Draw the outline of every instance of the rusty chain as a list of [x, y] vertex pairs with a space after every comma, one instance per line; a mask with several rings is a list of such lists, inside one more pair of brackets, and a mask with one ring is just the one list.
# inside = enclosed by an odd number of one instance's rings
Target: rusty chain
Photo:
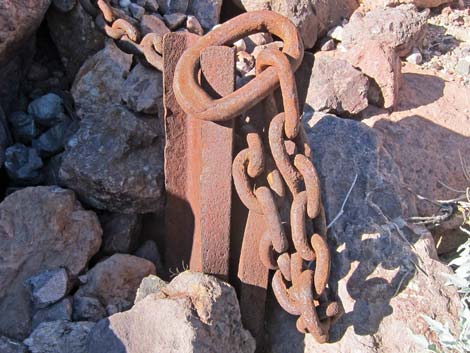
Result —
[[[319, 178], [310, 157], [311, 152], [300, 119], [300, 112], [294, 73], [302, 60], [303, 48], [296, 27], [284, 17], [269, 11], [257, 11], [244, 14], [228, 21], [198, 40], [191, 48], [187, 49], [177, 64], [173, 89], [179, 104], [193, 118], [212, 121], [225, 121], [237, 116], [263, 101], [271, 114], [267, 136], [270, 154], [264, 144], [261, 134], [250, 123], [241, 127], [246, 139], [247, 148], [240, 151], [234, 159], [232, 169], [234, 185], [243, 204], [252, 212], [263, 216], [266, 226], [266, 231], [259, 241], [259, 257], [265, 267], [275, 271], [272, 281], [273, 292], [282, 308], [292, 315], [298, 315], [297, 328], [300, 332], [309, 333], [319, 342], [328, 342], [330, 324], [341, 315], [342, 310], [338, 302], [330, 298], [332, 294], [328, 284], [330, 268], [330, 254], [326, 239], [327, 228], [321, 199]], [[230, 44], [239, 39], [256, 32], [269, 32], [284, 41], [283, 52], [276, 49], [264, 49], [258, 56], [256, 64], [256, 77], [238, 90], [219, 99], [213, 99], [199, 85], [197, 81], [200, 54], [204, 48], [215, 45]], [[272, 94], [280, 85], [284, 112], [275, 114]], [[287, 221], [283, 218], [283, 211], [287, 207]]]
[[159, 71], [163, 71], [163, 60], [161, 50], [162, 36], [155, 33], [149, 33], [142, 37], [137, 27], [138, 22], [123, 11], [115, 8], [106, 0], [97, 0], [96, 3], [92, 3], [93, 0], [79, 0], [85, 11], [93, 17], [94, 21], [98, 28], [111, 38], [113, 38], [120, 49], [127, 53], [137, 55], [146, 59], [148, 63]]

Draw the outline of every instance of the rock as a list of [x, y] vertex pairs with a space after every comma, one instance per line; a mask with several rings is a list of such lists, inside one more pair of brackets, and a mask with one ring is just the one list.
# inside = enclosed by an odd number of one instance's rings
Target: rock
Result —
[[402, 79], [401, 72], [401, 63], [399, 58], [394, 49], [382, 43], [375, 41], [368, 41], [357, 45], [347, 51], [345, 55], [346, 59], [355, 67], [361, 70], [364, 74], [370, 78], [371, 89], [374, 89], [378, 93], [373, 96], [369, 95], [369, 100], [377, 106], [389, 109], [395, 107], [397, 103], [399, 87]]
[[188, 14], [193, 15], [197, 18], [203, 29], [207, 31], [219, 23], [220, 14], [222, 6], [222, 0], [192, 0], [189, 5]]
[[10, 114], [8, 119], [10, 123], [15, 141], [27, 144], [31, 143], [32, 140], [40, 134], [40, 132], [36, 125], [34, 120], [32, 116], [24, 112], [14, 112]]
[[51, 37], [56, 46], [63, 64], [66, 70], [68, 79], [72, 81], [85, 61], [104, 47], [105, 39], [104, 35], [96, 26], [92, 17], [85, 11], [80, 2], [75, 0], [76, 5], [71, 10], [66, 13], [61, 12], [53, 8], [47, 13], [47, 23]]
[[460, 59], [457, 64], [455, 68], [455, 71], [459, 74], [463, 76], [465, 76], [470, 75], [470, 57], [468, 58]]
[[420, 50], [413, 50], [411, 54], [406, 57], [406, 61], [413, 64], [418, 65], [422, 63], [423, 59], [422, 54], [418, 51]]
[[119, 1], [119, 5], [121, 8], [125, 8], [129, 7], [130, 4], [131, 6], [131, 1], [129, 0], [121, 0]]
[[241, 51], [236, 53], [236, 69], [237, 73], [241, 76], [243, 76], [247, 75], [250, 71], [254, 69], [255, 65], [255, 60], [254, 56], [243, 51]]
[[37, 29], [42, 21], [45, 14], [52, 0], [4, 0], [1, 5], [0, 18], [0, 67], [15, 56], [20, 48], [24, 45]]
[[4, 165], [9, 177], [16, 182], [23, 184], [36, 184], [40, 182], [42, 177], [41, 170], [43, 163], [36, 150], [21, 144], [14, 144], [6, 149], [5, 154], [5, 163]]
[[96, 322], [100, 320], [106, 316], [106, 310], [98, 299], [91, 297], [74, 296], [73, 305], [73, 317], [72, 315], [74, 321], [87, 321]]
[[306, 102], [317, 111], [336, 112], [337, 114], [356, 115], [368, 106], [367, 96], [369, 85], [368, 79], [364, 75], [345, 60], [336, 58], [330, 56], [317, 54], [315, 59], [310, 81]]
[[325, 41], [321, 46], [320, 50], [323, 51], [330, 51], [335, 50], [336, 46], [335, 41], [332, 39], [328, 39], [330, 40]]
[[273, 38], [272, 38], [271, 34], [262, 32], [258, 33], [256, 33], [243, 38], [244, 41], [246, 46], [246, 51], [249, 53], [253, 53], [254, 49], [258, 46], [265, 45], [273, 42]]
[[59, 320], [57, 321], [47, 322], [40, 324], [24, 342], [31, 352], [32, 353], [87, 353], [86, 345], [89, 334], [95, 324], [90, 322], [71, 322], [63, 320]]
[[71, 321], [72, 317], [72, 301], [70, 297], [67, 297], [56, 303], [48, 307], [38, 310], [34, 315], [32, 319], [32, 326], [33, 330], [39, 326], [43, 322], [47, 322], [59, 320], [64, 320]]
[[47, 126], [52, 126], [61, 120], [61, 113], [63, 113], [63, 103], [62, 98], [57, 95], [53, 93], [49, 93], [34, 100], [29, 104], [28, 109], [28, 113], [33, 116], [36, 122], [42, 125]]
[[108, 41], [105, 48], [87, 60], [80, 69], [72, 86], [71, 90], [77, 109], [77, 115], [82, 118], [97, 113], [101, 114], [110, 106], [120, 102], [120, 96], [122, 87], [129, 72], [132, 62], [132, 55], [127, 54], [118, 49], [112, 41]]
[[0, 265], [0, 320], [0, 333], [10, 337], [24, 339], [28, 334], [31, 326], [28, 289], [23, 285], [25, 280], [39, 272], [54, 268], [62, 267], [66, 269], [71, 277], [75, 277], [83, 270], [90, 259], [99, 249], [101, 242], [101, 229], [96, 215], [90, 211], [84, 211], [76, 199], [74, 192], [56, 187], [44, 187], [40, 186], [21, 189], [8, 196], [0, 205], [0, 251], [2, 258]]
[[[159, 5], [158, 0], [147, 0], [144, 6], [147, 11], [154, 12], [156, 13], [159, 9]], [[165, 0], [161, 0], [163, 1]]]
[[254, 352], [255, 348], [255, 342], [248, 331], [244, 330], [241, 324], [239, 307], [235, 291], [231, 286], [210, 276], [186, 271], [177, 276], [173, 281], [158, 293], [149, 295], [137, 303], [130, 311], [119, 313], [97, 323], [90, 335], [89, 346], [89, 353], [99, 353], [110, 350], [114, 353], [130, 353], [160, 351], [180, 353], [193, 352], [215, 353], [222, 351], [243, 353]]
[[121, 106], [112, 106], [102, 114], [82, 120], [80, 128], [76, 135], [69, 140], [60, 171], [60, 178], [63, 183], [78, 193], [82, 199], [94, 207], [99, 209], [122, 213], [139, 213], [160, 212], [163, 207], [163, 133], [157, 119], [149, 119], [139, 118], [131, 112]]
[[28, 353], [26, 346], [19, 342], [14, 341], [6, 337], [2, 336], [0, 336], [0, 352], [5, 353]]
[[164, 16], [164, 20], [170, 30], [174, 31], [175, 30], [182, 26], [186, 19], [186, 14], [180, 13], [171, 13], [169, 14], [165, 14]]
[[235, 46], [236, 52], [242, 52], [242, 51], [246, 52], [247, 48], [244, 39], [239, 39], [233, 43], [234, 48]]
[[269, 9], [279, 13], [287, 17], [296, 25], [299, 30], [306, 48], [308, 49], [314, 46], [317, 39], [325, 35], [330, 28], [340, 24], [344, 18], [348, 18], [359, 6], [359, 1], [355, 0], [332, 0], [328, 1], [320, 0], [247, 0], [240, 0], [247, 11]]
[[171, 0], [173, 1], [168, 1], [168, 12], [173, 13], [186, 13], [188, 8], [189, 2], [189, 0]]
[[38, 152], [41, 157], [48, 157], [56, 154], [63, 151], [65, 143], [68, 137], [70, 137], [70, 127], [72, 124], [71, 120], [66, 117], [65, 116], [65, 120], [52, 127], [45, 132], [39, 136], [39, 138], [32, 141], [32, 145]]
[[0, 161], [2, 165], [5, 160], [5, 149], [13, 143], [12, 139], [11, 134], [8, 127], [8, 122], [2, 108], [0, 106]]
[[155, 265], [156, 269], [163, 269], [161, 257], [156, 243], [152, 240], [146, 240], [137, 250], [135, 253], [136, 256], [143, 258], [151, 262]]
[[59, 173], [60, 167], [62, 163], [63, 153], [54, 156], [47, 160], [45, 164], [44, 171], [44, 184], [49, 186], [58, 185], [60, 184], [59, 175]]
[[341, 42], [343, 40], [343, 36], [344, 28], [341, 26], [338, 26], [334, 27], [327, 33], [328, 37], [329, 37], [336, 40], [337, 41]]
[[361, 2], [365, 8], [369, 10], [377, 8], [390, 7], [396, 6], [402, 4], [406, 4], [411, 3], [415, 5], [420, 8], [430, 8], [437, 7], [443, 4], [451, 2], [449, 0], [362, 0]]
[[151, 294], [159, 293], [161, 289], [167, 285], [167, 282], [154, 275], [150, 275], [150, 276], [144, 278], [141, 283], [137, 291], [135, 300], [134, 304], [142, 300], [146, 297]]
[[[142, 34], [145, 35], [149, 33], [155, 33], [162, 37], [167, 33], [171, 32], [162, 20], [156, 16], [152, 15], [144, 15], [140, 24], [141, 28]], [[162, 52], [161, 42], [160, 45], [156, 47], [157, 51]]]
[[420, 13], [414, 5], [410, 4], [391, 8], [388, 7], [375, 9], [363, 15], [352, 16], [349, 22], [344, 26], [342, 43], [347, 49], [361, 44], [366, 41], [377, 41], [393, 48], [397, 52], [400, 57], [406, 57], [414, 47], [420, 47], [426, 30], [426, 24], [429, 11], [421, 11]]
[[187, 28], [189, 32], [194, 33], [201, 36], [204, 34], [204, 30], [196, 17], [192, 15], [188, 15], [186, 21], [186, 28]]
[[63, 13], [66, 13], [72, 10], [75, 6], [77, 2], [77, 0], [52, 0], [52, 4], [54, 7], [56, 9]]
[[[363, 121], [382, 133], [385, 145], [403, 175], [402, 199], [406, 200], [409, 209], [405, 217], [430, 216], [438, 212], [438, 207], [428, 202], [418, 199], [416, 193], [432, 200], [445, 200], [452, 199], [459, 195], [442, 184], [447, 185], [456, 190], [464, 190], [468, 185], [462, 170], [459, 153], [469, 162], [470, 148], [469, 140], [470, 132], [470, 124], [468, 108], [468, 102], [470, 98], [470, 88], [436, 76], [434, 71], [423, 70], [417, 66], [405, 64], [403, 71], [403, 84], [400, 90], [397, 108], [393, 113], [376, 112]], [[462, 220], [457, 217], [430, 231], [439, 243], [438, 252], [443, 254], [453, 251], [469, 237], [459, 230]]]
[[135, 299], [136, 291], [143, 278], [151, 274], [155, 274], [155, 267], [151, 262], [135, 256], [122, 254], [116, 254], [94, 266], [87, 274], [87, 282], [79, 288], [74, 297], [79, 297], [90, 296], [98, 299], [104, 306], [113, 305], [117, 307], [119, 311], [128, 310], [132, 305]]
[[99, 216], [100, 221], [103, 231], [103, 240], [102, 249], [105, 254], [124, 253], [130, 253], [135, 250], [139, 239], [142, 228], [142, 216], [135, 214], [106, 213]]
[[[124, 83], [121, 90], [121, 98], [131, 110], [148, 114], [157, 114], [158, 112], [163, 113], [163, 77], [162, 73], [154, 69], [147, 68], [141, 64], [137, 64], [132, 70]], [[162, 120], [164, 115], [159, 115]]]
[[304, 336], [295, 331], [295, 318], [280, 312], [274, 308], [266, 310], [270, 316], [268, 324], [273, 353], [331, 353], [335, 352], [354, 353], [419, 352], [423, 349], [418, 345], [408, 330], [418, 334], [425, 334], [429, 339], [432, 334], [420, 314], [428, 315], [441, 322], [449, 323], [452, 333], [456, 329], [460, 304], [455, 288], [445, 285], [444, 273], [450, 273], [449, 268], [438, 260], [430, 233], [421, 228], [411, 228], [404, 220], [405, 205], [399, 196], [401, 191], [401, 177], [399, 169], [384, 146], [380, 133], [360, 122], [327, 116], [318, 120], [307, 132], [313, 151], [314, 160], [322, 185], [322, 195], [328, 222], [332, 221], [339, 211], [357, 174], [357, 180], [345, 205], [344, 212], [329, 229], [328, 240], [331, 251], [331, 274], [330, 281], [334, 286], [345, 310], [345, 314], [330, 329], [330, 344], [319, 344], [310, 335]]
[[35, 308], [43, 308], [60, 300], [66, 296], [70, 288], [70, 284], [67, 272], [63, 267], [51, 270], [47, 270], [27, 279], [26, 283], [30, 289], [32, 302]]
[[129, 5], [129, 9], [132, 15], [135, 19], [140, 20], [145, 13], [145, 9], [142, 7], [134, 3], [132, 3]]

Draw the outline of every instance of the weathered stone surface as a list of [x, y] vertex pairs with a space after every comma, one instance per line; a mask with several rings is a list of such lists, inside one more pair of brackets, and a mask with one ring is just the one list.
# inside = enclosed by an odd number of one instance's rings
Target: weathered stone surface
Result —
[[340, 24], [344, 18], [348, 18], [359, 6], [358, 0], [334, 0], [330, 1], [318, 0], [245, 0], [240, 0], [246, 10], [250, 11], [266, 9], [269, 9], [288, 17], [298, 27], [306, 48], [312, 48], [318, 38], [322, 37], [330, 28]]
[[5, 353], [28, 353], [27, 350], [26, 346], [19, 342], [14, 341], [6, 337], [2, 336], [0, 336], [0, 352]]
[[167, 282], [154, 275], [150, 275], [150, 276], [144, 278], [141, 283], [138, 289], [137, 288], [136, 297], [134, 303], [136, 303], [142, 300], [146, 297], [151, 294], [158, 293], [161, 289], [167, 285]]
[[32, 353], [88, 353], [86, 349], [87, 340], [90, 332], [95, 324], [90, 322], [71, 322], [63, 320], [56, 321], [41, 323], [24, 342], [31, 352]]
[[[430, 216], [437, 213], [438, 207], [428, 202], [420, 200], [415, 195], [419, 194], [433, 200], [452, 199], [460, 195], [447, 187], [463, 191], [468, 185], [462, 170], [459, 153], [469, 162], [470, 150], [470, 117], [468, 109], [470, 98], [470, 88], [458, 84], [437, 76], [434, 72], [423, 70], [413, 65], [406, 64], [403, 69], [403, 84], [400, 90], [397, 109], [393, 113], [379, 112], [364, 121], [367, 125], [372, 126], [383, 134], [386, 147], [399, 167], [403, 176], [402, 198], [406, 198], [411, 210], [405, 216]], [[455, 250], [468, 237], [459, 230], [462, 220], [457, 217], [455, 219], [431, 230], [437, 242], [442, 237], [438, 250], [439, 254]]]
[[71, 90], [77, 109], [77, 115], [82, 118], [95, 113], [102, 113], [109, 105], [120, 103], [120, 96], [122, 87], [129, 72], [132, 61], [132, 55], [127, 54], [118, 49], [112, 41], [108, 41], [105, 48], [87, 60], [80, 69], [76, 77]]
[[101, 115], [92, 116], [82, 121], [79, 131], [69, 140], [60, 170], [60, 178], [64, 184], [77, 192], [80, 197], [95, 208], [122, 213], [144, 213], [161, 211], [163, 200], [162, 192], [163, 184], [163, 133], [158, 119], [139, 118], [135, 114], [120, 106], [112, 106]]
[[402, 4], [408, 4], [410, 3], [415, 5], [420, 8], [431, 8], [439, 6], [443, 4], [451, 2], [450, 0], [361, 0], [361, 2], [364, 6], [368, 10], [376, 8], [382, 8], [388, 6], [396, 6]]
[[99, 216], [100, 221], [103, 231], [103, 238], [102, 249], [105, 254], [124, 253], [130, 253], [135, 250], [142, 230], [142, 216], [135, 214], [105, 213]]
[[407, 330], [431, 336], [429, 328], [419, 314], [426, 314], [442, 322], [448, 322], [452, 331], [456, 329], [459, 299], [454, 288], [446, 286], [442, 273], [450, 273], [448, 267], [438, 261], [431, 235], [423, 228], [410, 228], [402, 218], [407, 206], [399, 196], [402, 177], [399, 169], [384, 146], [380, 134], [363, 123], [327, 116], [320, 119], [308, 132], [315, 163], [321, 182], [323, 199], [328, 222], [332, 221], [338, 213], [357, 173], [357, 180], [347, 201], [343, 213], [329, 229], [328, 242], [332, 250], [331, 281], [345, 309], [345, 313], [332, 327], [330, 334], [331, 344], [319, 344], [309, 335], [304, 337], [295, 331], [295, 318], [278, 311], [275, 307], [270, 310], [269, 328], [273, 353], [331, 353], [335, 352], [354, 353], [421, 352], [420, 348]]
[[105, 35], [96, 27], [92, 17], [87, 13], [77, 0], [75, 5], [69, 12], [64, 13], [51, 7], [47, 14], [47, 22], [51, 36], [58, 50], [62, 62], [66, 70], [69, 79], [73, 79], [82, 65], [86, 60], [104, 47]]
[[101, 229], [96, 215], [92, 212], [83, 210], [77, 201], [73, 192], [56, 187], [30, 187], [15, 192], [6, 198], [0, 205], [0, 251], [2, 258], [0, 267], [0, 333], [15, 338], [23, 338], [28, 335], [30, 328], [30, 312], [29, 297], [27, 289], [23, 284], [25, 280], [38, 272], [53, 268], [62, 267], [66, 268], [71, 276], [77, 276], [85, 267], [90, 258], [98, 251], [101, 241]]
[[54, 304], [42, 309], [36, 311], [32, 319], [32, 326], [33, 330], [39, 326], [43, 322], [47, 322], [61, 320], [66, 320], [70, 321], [72, 318], [72, 301], [70, 297], [68, 297]]
[[392, 47], [397, 52], [400, 57], [404, 57], [410, 53], [413, 47], [418, 47], [420, 46], [426, 30], [426, 23], [429, 11], [421, 11], [420, 13], [414, 5], [409, 4], [396, 7], [378, 8], [363, 15], [359, 14], [352, 16], [350, 21], [346, 25], [343, 30], [342, 43], [346, 48], [350, 48], [365, 41], [374, 40]]
[[32, 302], [35, 308], [43, 308], [60, 300], [66, 296], [70, 288], [70, 284], [67, 272], [64, 268], [58, 268], [41, 272], [27, 279], [26, 283], [30, 289]]
[[197, 352], [213, 353], [220, 352], [223, 346], [223, 351], [232, 352], [255, 352], [255, 343], [248, 331], [244, 330], [241, 324], [239, 307], [235, 291], [231, 286], [212, 277], [199, 273], [194, 273], [186, 271], [180, 274], [168, 285], [158, 293], [149, 295], [137, 303], [131, 310], [124, 313], [119, 313], [97, 323], [90, 336], [89, 347], [89, 353], [100, 353], [104, 351], [111, 351], [115, 353], [170, 352], [178, 353]]
[[135, 299], [136, 291], [140, 284], [143, 278], [151, 274], [155, 274], [155, 267], [151, 262], [135, 256], [122, 254], [116, 254], [99, 263], [90, 270], [86, 275], [86, 283], [79, 288], [74, 297], [83, 297], [90, 296], [96, 298], [105, 306], [111, 305], [116, 306], [119, 311], [128, 310], [131, 306]]
[[[158, 112], [163, 112], [163, 77], [162, 73], [154, 69], [148, 68], [138, 63], [132, 70], [124, 83], [122, 87], [121, 94], [122, 99], [132, 111], [150, 114], [158, 114]], [[159, 117], [163, 120], [163, 115]]]
[[194, 15], [198, 20], [201, 25], [206, 31], [210, 29], [219, 23], [220, 14], [222, 6], [222, 0], [192, 0], [189, 5], [188, 14]]
[[72, 316], [74, 321], [90, 321], [95, 322], [100, 320], [106, 316], [106, 310], [98, 299], [91, 297], [75, 296], [73, 302], [73, 312]]
[[361, 70], [365, 75], [369, 77], [370, 88], [369, 95], [369, 101], [375, 105], [381, 107], [388, 109], [394, 108], [397, 104], [399, 88], [402, 80], [400, 59], [395, 50], [386, 44], [381, 43], [377, 41], [365, 41], [354, 46], [345, 53], [345, 58], [355, 67]]
[[5, 163], [4, 165], [9, 177], [16, 182], [20, 184], [28, 184], [33, 185], [39, 183], [42, 179], [41, 168], [43, 167], [43, 163], [36, 150], [21, 144], [14, 144], [6, 149], [5, 154]]
[[4, 64], [15, 55], [17, 51], [33, 34], [39, 26], [52, 0], [4, 0], [0, 5], [0, 65]]
[[306, 103], [317, 111], [335, 112], [339, 114], [353, 115], [358, 113], [365, 109], [368, 105], [367, 95], [369, 86], [368, 80], [360, 71], [355, 69], [350, 63], [343, 59], [336, 58], [332, 56], [316, 54], [308, 90]]

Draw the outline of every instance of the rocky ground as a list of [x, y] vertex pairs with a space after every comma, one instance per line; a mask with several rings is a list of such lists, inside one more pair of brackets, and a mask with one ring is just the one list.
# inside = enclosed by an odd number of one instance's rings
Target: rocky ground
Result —
[[[236, 292], [230, 285], [209, 276], [187, 270], [171, 278], [162, 256], [164, 189], [163, 75], [136, 56], [125, 52], [102, 33], [84, 7], [89, 1], [67, 0], [7, 0], [0, 4], [0, 291], [0, 353], [52, 353], [255, 352], [255, 340], [242, 325]], [[458, 334], [459, 299], [454, 287], [446, 286], [442, 274], [451, 271], [438, 257], [451, 254], [466, 237], [459, 229], [462, 220], [455, 216], [428, 229], [412, 224], [409, 217], [434, 215], [440, 211], [430, 200], [454, 199], [470, 184], [462, 170], [462, 160], [470, 160], [470, 0], [346, 0], [232, 0], [112, 0], [117, 12], [138, 24], [141, 32], [162, 35], [172, 31], [188, 31], [202, 36], [222, 21], [244, 11], [271, 9], [288, 17], [298, 26], [306, 52], [297, 76], [299, 95], [305, 103], [303, 119], [321, 181], [326, 214], [329, 222], [337, 215], [352, 184], [343, 214], [327, 232], [332, 253], [332, 281], [346, 312], [332, 328], [331, 343], [321, 345], [296, 331], [295, 318], [282, 311], [273, 299], [268, 302], [266, 353], [348, 352], [421, 352], [410, 331], [437, 340], [419, 314], [450, 324], [451, 332]], [[263, 47], [281, 48], [283, 44], [268, 34], [255, 34], [236, 42], [238, 88], [254, 77], [256, 56]]]

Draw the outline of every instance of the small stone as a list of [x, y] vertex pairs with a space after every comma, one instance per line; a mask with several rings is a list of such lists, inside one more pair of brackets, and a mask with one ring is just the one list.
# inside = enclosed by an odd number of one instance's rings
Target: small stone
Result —
[[153, 263], [155, 266], [157, 270], [163, 268], [160, 254], [156, 243], [152, 240], [147, 240], [139, 247], [135, 253], [136, 256], [143, 258]]
[[15, 141], [27, 144], [31, 143], [32, 140], [40, 134], [40, 132], [36, 125], [34, 120], [32, 116], [24, 112], [13, 112], [8, 119], [12, 128]]
[[189, 0], [170, 0], [172, 1], [168, 1], [168, 12], [171, 13], [186, 13], [188, 8], [189, 2]]
[[283, 42], [281, 41], [276, 41], [264, 45], [260, 45], [254, 48], [253, 52], [251, 53], [255, 59], [256, 59], [260, 52], [267, 48], [276, 49], [282, 50], [283, 46]]
[[39, 325], [24, 342], [24, 343], [32, 353], [87, 353], [87, 343], [89, 334], [96, 323], [88, 322], [71, 322], [63, 320], [56, 320], [58, 321], [45, 322]]
[[121, 311], [119, 307], [118, 306], [113, 304], [109, 304], [108, 306], [107, 304], [105, 311], [106, 309], [107, 316], [111, 316], [120, 312]]
[[71, 121], [68, 119], [52, 127], [48, 130], [39, 136], [39, 138], [32, 141], [32, 147], [36, 149], [41, 157], [48, 157], [56, 154], [63, 151], [66, 139], [69, 134], [68, 134]]
[[147, 0], [145, 5], [145, 9], [151, 12], [157, 12], [159, 9], [159, 5], [157, 1], [158, 0]]
[[329, 39], [321, 46], [320, 50], [323, 51], [330, 51], [335, 49], [336, 45], [335, 46], [335, 41], [333, 39]]
[[126, 8], [130, 6], [131, 5], [131, 1], [129, 0], [120, 0], [119, 2], [119, 6], [122, 8]]
[[142, 7], [134, 3], [131, 3], [128, 7], [132, 15], [135, 19], [140, 20], [145, 13], [145, 9]]
[[465, 58], [459, 60], [455, 68], [455, 71], [459, 74], [463, 76], [470, 75], [470, 58]]
[[72, 318], [72, 298], [68, 297], [52, 305], [42, 309], [39, 309], [34, 315], [32, 319], [32, 326], [33, 330], [37, 327], [43, 322], [46, 322], [60, 320], [65, 320], [70, 321]]
[[145, 8], [147, 0], [134, 0], [135, 3], [140, 6], [144, 8]]
[[242, 39], [240, 39], [233, 43], [233, 44], [236, 49], [237, 52], [240, 52], [245, 51], [246, 53], [247, 47], [245, 41]]
[[341, 26], [337, 26], [328, 31], [327, 36], [340, 42], [344, 39], [343, 38], [344, 28]]
[[182, 13], [173, 13], [171, 14], [166, 14], [164, 15], [164, 19], [170, 30], [174, 30], [178, 28], [184, 23], [186, 19], [186, 15]]
[[107, 314], [105, 309], [99, 300], [93, 297], [81, 296], [75, 296], [73, 303], [73, 313], [72, 317], [74, 321], [87, 321], [96, 322], [107, 316]]
[[204, 31], [201, 25], [196, 17], [192, 15], [188, 15], [186, 21], [186, 28], [190, 31], [188, 32], [194, 33], [199, 35], [203, 35], [204, 33]]
[[6, 149], [5, 154], [5, 161], [4, 165], [9, 177], [15, 181], [22, 183], [35, 184], [39, 182], [41, 177], [41, 168], [43, 167], [43, 163], [37, 152], [34, 148], [29, 148], [22, 144], [14, 144]]
[[31, 294], [31, 298], [33, 303], [36, 308], [44, 308], [53, 303], [57, 302], [66, 296], [70, 288], [68, 275], [66, 270], [62, 267], [57, 269], [44, 271], [28, 279], [26, 283], [29, 287]]
[[248, 74], [250, 71], [254, 69], [255, 63], [255, 59], [252, 55], [247, 53], [248, 52], [241, 51], [237, 53], [236, 57], [237, 59], [236, 64], [236, 68], [237, 72], [240, 76], [244, 76]]
[[33, 81], [41, 81], [45, 80], [49, 77], [49, 73], [48, 68], [36, 62], [31, 65], [27, 75], [27, 79]]
[[209, 30], [219, 23], [220, 14], [222, 6], [222, 0], [192, 0], [189, 5], [188, 14], [194, 15], [199, 21], [201, 25], [205, 30]]
[[406, 61], [413, 64], [419, 65], [422, 63], [423, 59], [422, 55], [417, 49], [413, 50], [411, 54], [406, 57]]
[[261, 33], [256, 33], [248, 36], [244, 38], [244, 41], [246, 45], [246, 50], [248, 53], [252, 53], [257, 46], [269, 44], [269, 43], [273, 42], [273, 39], [270, 33], [260, 32]]
[[167, 285], [167, 282], [154, 275], [150, 275], [150, 276], [144, 278], [141, 283], [138, 289], [137, 290], [136, 296], [134, 304], [140, 301], [150, 294], [158, 293], [161, 289]]
[[17, 342], [8, 338], [4, 336], [0, 336], [0, 352], [5, 353], [28, 353], [26, 346], [19, 342]]
[[102, 251], [106, 254], [125, 253], [129, 253], [134, 251], [138, 242], [142, 228], [142, 216], [135, 214], [105, 213], [99, 216], [100, 221], [103, 231], [103, 236]]
[[57, 122], [57, 118], [63, 111], [62, 98], [57, 95], [53, 93], [49, 93], [36, 99], [29, 104], [28, 109], [28, 113], [32, 115], [38, 123], [47, 126], [52, 126]]
[[52, 3], [54, 7], [58, 10], [63, 13], [66, 13], [72, 10], [76, 4], [77, 2], [77, 0], [52, 0]]

